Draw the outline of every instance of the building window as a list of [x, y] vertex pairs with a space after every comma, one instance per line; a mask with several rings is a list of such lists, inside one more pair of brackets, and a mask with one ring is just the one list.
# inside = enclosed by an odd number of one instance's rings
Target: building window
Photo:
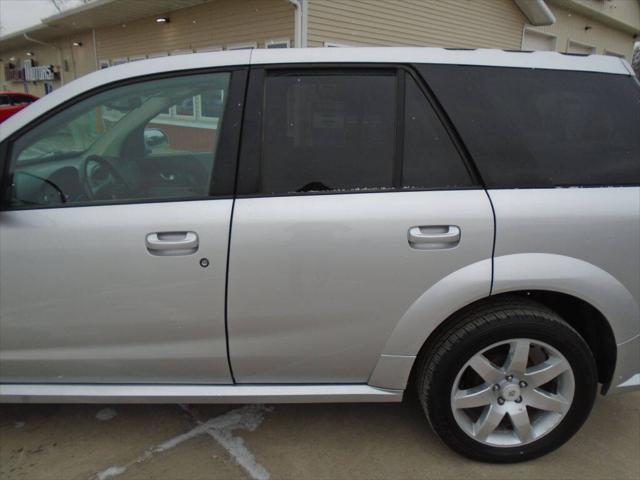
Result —
[[290, 46], [290, 40], [288, 39], [276, 39], [272, 40], [268, 40], [266, 43], [266, 48], [270, 49], [283, 48], [289, 48]]
[[195, 49], [196, 54], [197, 53], [212, 52], [222, 51], [223, 50], [221, 46], [210, 46], [208, 47], [203, 47]]
[[522, 50], [529, 51], [555, 51], [557, 44], [557, 37], [554, 35], [525, 28], [523, 35], [522, 46]]
[[329, 42], [324, 42], [324, 47], [329, 48], [346, 48], [353, 47], [353, 45], [343, 44], [345, 43]]
[[255, 42], [247, 42], [249, 43], [245, 43], [231, 44], [226, 46], [226, 50], [238, 50], [249, 49], [253, 49], [257, 48], [257, 43]]
[[196, 97], [188, 97], [176, 104], [175, 108], [175, 112], [176, 116], [182, 117], [186, 117], [190, 119], [195, 119], [196, 114], [195, 111], [196, 101]]
[[608, 56], [612, 56], [624, 59], [627, 57], [623, 54], [622, 54], [609, 50], [605, 49], [603, 53]]
[[596, 53], [596, 47], [586, 44], [570, 40], [568, 40], [566, 52], [569, 53], [584, 54], [588, 55]]
[[222, 115], [225, 99], [225, 90], [213, 87], [196, 96], [186, 98], [181, 101], [160, 114], [156, 118], [155, 123], [160, 123], [168, 125], [183, 126], [194, 126], [198, 128], [213, 129], [217, 129], [219, 120]]

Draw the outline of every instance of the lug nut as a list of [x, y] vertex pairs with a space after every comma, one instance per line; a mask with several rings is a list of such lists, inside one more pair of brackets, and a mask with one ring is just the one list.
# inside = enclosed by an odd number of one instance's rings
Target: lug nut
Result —
[[508, 381], [512, 381], [513, 379], [513, 375], [508, 375], [507, 377], [506, 375], [506, 380]]
[[523, 399], [522, 399], [521, 395], [520, 397], [517, 397], [519, 398], [514, 401], [517, 403], [521, 403]]
[[500, 397], [499, 396], [498, 400], [497, 400], [499, 405], [503, 405], [505, 402], [504, 398]]
[[500, 390], [500, 386], [498, 384], [494, 384], [492, 388], [493, 391], [496, 392]]
[[519, 387], [521, 388], [525, 388], [529, 385], [524, 381], [520, 381], [519, 383]]

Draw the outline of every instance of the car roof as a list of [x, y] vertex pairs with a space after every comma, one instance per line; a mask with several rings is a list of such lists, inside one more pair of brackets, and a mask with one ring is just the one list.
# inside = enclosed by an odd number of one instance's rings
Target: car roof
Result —
[[114, 82], [162, 73], [228, 66], [279, 64], [339, 63], [364, 63], [405, 64], [410, 63], [487, 66], [538, 69], [564, 70], [632, 75], [632, 69], [625, 60], [611, 56], [566, 54], [555, 52], [526, 52], [485, 49], [455, 49], [412, 47], [354, 48], [261, 49], [198, 53], [156, 58], [114, 66], [85, 75], [54, 91], [6, 120], [0, 129], [0, 141], [52, 108], [76, 96], [91, 90]]
[[363, 48], [321, 48], [299, 49], [259, 49], [252, 52], [251, 64], [289, 63], [326, 63], [330, 62], [343, 63], [404, 63], [466, 65], [582, 71], [631, 75], [623, 60], [617, 57], [597, 55], [570, 54], [566, 53], [541, 51], [522, 51], [487, 49], [466, 49], [411, 47], [367, 47]]

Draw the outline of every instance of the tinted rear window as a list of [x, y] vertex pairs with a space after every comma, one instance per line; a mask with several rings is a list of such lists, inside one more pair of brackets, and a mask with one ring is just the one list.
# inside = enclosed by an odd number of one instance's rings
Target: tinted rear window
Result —
[[376, 189], [394, 186], [392, 179], [394, 163], [396, 124], [396, 77], [392, 72], [387, 74], [363, 75], [296, 75], [268, 76], [265, 87], [265, 108], [263, 138], [262, 177], [262, 192], [271, 194], [331, 190]]
[[640, 185], [640, 88], [631, 76], [595, 73], [491, 67], [423, 65], [418, 67], [453, 121], [476, 163], [488, 187], [499, 188], [608, 185]]

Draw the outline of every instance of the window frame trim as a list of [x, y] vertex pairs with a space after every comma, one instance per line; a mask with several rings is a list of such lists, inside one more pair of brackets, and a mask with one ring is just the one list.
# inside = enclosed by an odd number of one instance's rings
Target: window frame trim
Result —
[[290, 43], [291, 43], [289, 38], [283, 37], [279, 37], [281, 38], [276, 38], [267, 40], [265, 43], [265, 48], [267, 49], [282, 48], [284, 47], [274, 47], [274, 45], [285, 45], [287, 46], [283, 48], [291, 48]]
[[[0, 145], [0, 212], [32, 210], [141, 204], [229, 199], [234, 199], [239, 154], [249, 69], [249, 65], [235, 65], [232, 66], [209, 67], [158, 73], [133, 77], [105, 84], [86, 91], [52, 108], [5, 139]], [[180, 77], [215, 73], [229, 73], [229, 95], [226, 101], [218, 143], [214, 155], [214, 164], [207, 195], [183, 197], [136, 199], [109, 201], [108, 200], [81, 202], [70, 204], [14, 206], [10, 204], [11, 197], [10, 178], [14, 143], [21, 137], [64, 110], [100, 93], [133, 84]], [[216, 169], [229, 162], [224, 185], [229, 192], [219, 194], [213, 193], [213, 187]], [[218, 179], [215, 183], [222, 183]]]
[[[565, 53], [573, 55], [582, 55], [580, 56], [597, 55], [597, 46], [584, 42], [576, 40], [571, 37], [567, 37], [567, 40], [565, 48]], [[589, 53], [573, 52], [569, 51], [572, 44], [581, 47], [583, 47], [593, 50]]]
[[[235, 198], [263, 198], [297, 196], [394, 193], [403, 192], [475, 190], [485, 189], [485, 185], [479, 171], [451, 120], [423, 78], [412, 64], [378, 63], [283, 63], [261, 65], [251, 68], [246, 97], [247, 107], [243, 120], [243, 133], [241, 141], [241, 150], [238, 161], [235, 191]], [[280, 72], [293, 75], [303, 72], [307, 74], [325, 74], [332, 71], [337, 75], [347, 74], [358, 70], [372, 72], [390, 72], [397, 78], [396, 99], [396, 130], [392, 186], [387, 188], [354, 190], [271, 193], [258, 193], [263, 150], [263, 122], [266, 79], [270, 72]], [[413, 79], [442, 125], [466, 170], [471, 184], [463, 187], [434, 187], [402, 188], [402, 165], [404, 158], [404, 100], [406, 80], [409, 76]], [[246, 187], [249, 181], [253, 187]]]
[[534, 25], [527, 24], [523, 27], [523, 31], [521, 43], [521, 50], [526, 52], [531, 50], [525, 50], [524, 46], [526, 33], [530, 32], [534, 34], [534, 35], [538, 35], [552, 39], [553, 39], [553, 49], [548, 51], [558, 51], [558, 35], [551, 33], [543, 31], [537, 30]]

